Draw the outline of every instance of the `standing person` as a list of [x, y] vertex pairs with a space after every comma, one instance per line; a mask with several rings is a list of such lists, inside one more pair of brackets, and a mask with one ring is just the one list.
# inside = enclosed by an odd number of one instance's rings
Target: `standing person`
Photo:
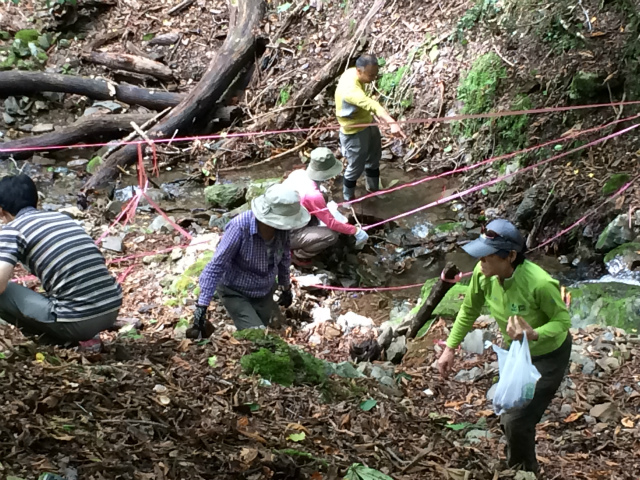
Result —
[[[24, 333], [45, 336], [58, 343], [75, 343], [91, 339], [100, 332], [112, 327], [116, 321], [122, 302], [122, 292], [120, 286], [110, 274], [106, 266], [104, 257], [92, 239], [78, 223], [65, 215], [54, 212], [46, 212], [37, 209], [38, 195], [36, 184], [26, 175], [4, 177], [0, 181], [0, 217], [7, 223], [0, 231], [0, 318], [20, 328]], [[39, 278], [46, 294], [42, 295], [22, 286], [10, 282], [18, 261]]]
[[442, 377], [447, 378], [453, 366], [455, 350], [472, 328], [484, 305], [488, 306], [491, 314], [496, 320], [507, 344], [514, 340], [521, 340], [526, 333], [533, 364], [541, 374], [532, 401], [525, 407], [511, 410], [501, 416], [501, 425], [507, 440], [507, 460], [510, 467], [521, 465], [525, 471], [537, 472], [539, 468], [535, 452], [535, 428], [553, 398], [563, 379], [570, 360], [572, 340], [569, 331], [571, 325], [569, 313], [562, 299], [558, 282], [541, 268], [524, 257], [525, 240], [515, 226], [506, 220], [499, 219], [488, 223], [486, 234], [463, 247], [467, 253], [480, 260], [474, 271], [465, 299], [446, 343], [446, 347], [438, 361], [438, 367]]
[[320, 190], [321, 183], [330, 180], [342, 172], [343, 166], [327, 147], [315, 148], [311, 153], [309, 164], [307, 170], [296, 170], [290, 174], [282, 184], [299, 192], [301, 205], [308, 210], [312, 215], [310, 223], [305, 227], [292, 231], [291, 236], [292, 262], [299, 266], [307, 266], [311, 264], [310, 259], [337, 242], [340, 234], [351, 235], [355, 236], [357, 246], [363, 245], [368, 239], [367, 233], [360, 228], [343, 221], [337, 220], [328, 208], [324, 196]]
[[283, 289], [278, 304], [288, 309], [293, 300], [289, 272], [291, 260], [289, 231], [305, 226], [311, 220], [308, 211], [301, 206], [299, 195], [294, 191], [282, 185], [273, 185], [261, 196], [252, 201], [251, 210], [236, 217], [229, 223], [212, 259], [205, 268], [200, 277], [200, 287], [201, 291], [194, 316], [194, 326], [188, 332], [191, 338], [207, 331], [207, 310], [216, 290], [221, 301], [238, 330], [267, 326], [276, 307], [273, 298], [276, 280]]
[[356, 126], [372, 123], [374, 114], [388, 124], [392, 136], [406, 138], [399, 125], [378, 102], [368, 97], [364, 89], [364, 85], [375, 81], [379, 70], [377, 58], [373, 55], [367, 54], [359, 57], [356, 62], [356, 67], [346, 70], [339, 80], [335, 93], [336, 115], [340, 126], [340, 141], [343, 155], [348, 159], [348, 165], [344, 177], [343, 194], [345, 202], [355, 199], [355, 190], [357, 181], [364, 171], [366, 178], [366, 189], [371, 192], [379, 190], [379, 182], [380, 174], [379, 165], [381, 157], [381, 138], [380, 131], [377, 126]]

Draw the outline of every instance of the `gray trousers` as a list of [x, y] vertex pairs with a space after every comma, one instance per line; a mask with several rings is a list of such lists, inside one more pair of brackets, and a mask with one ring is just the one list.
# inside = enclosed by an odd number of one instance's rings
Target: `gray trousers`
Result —
[[570, 360], [572, 341], [571, 335], [569, 333], [565, 342], [558, 349], [545, 355], [532, 357], [532, 363], [538, 370], [541, 376], [536, 385], [534, 396], [530, 403], [524, 408], [512, 410], [500, 416], [501, 426], [507, 439], [507, 462], [510, 467], [521, 465], [525, 471], [537, 472], [539, 466], [536, 458], [535, 447], [535, 428], [555, 395], [565, 375]]
[[53, 310], [53, 305], [50, 299], [25, 287], [10, 282], [0, 297], [0, 317], [7, 322], [14, 325], [27, 335], [44, 335], [46, 340], [50, 340], [62, 344], [89, 340], [102, 331], [111, 328], [117, 319], [118, 312], [112, 312], [93, 319], [75, 322], [57, 322], [56, 316]]
[[264, 297], [256, 298], [251, 298], [223, 285], [217, 286], [217, 293], [222, 304], [233, 321], [235, 326], [239, 330], [264, 327], [268, 326], [272, 317], [277, 311], [276, 303], [273, 298], [273, 291]]
[[340, 132], [339, 135], [343, 157], [347, 158], [348, 164], [344, 174], [345, 186], [351, 188], [355, 187], [355, 183], [365, 170], [368, 177], [379, 177], [379, 167], [382, 153], [381, 148], [381, 137], [380, 130], [375, 126], [370, 126], [357, 133], [349, 135]]
[[291, 240], [291, 249], [297, 258], [304, 259], [312, 258], [324, 250], [336, 244], [339, 239], [339, 233], [332, 230], [327, 227], [317, 226], [308, 226], [291, 232], [290, 238]]

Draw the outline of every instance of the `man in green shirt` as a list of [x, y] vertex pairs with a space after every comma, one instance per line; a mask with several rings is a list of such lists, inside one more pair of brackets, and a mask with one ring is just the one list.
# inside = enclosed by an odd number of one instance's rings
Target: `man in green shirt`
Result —
[[524, 258], [525, 241], [516, 227], [506, 220], [499, 219], [489, 223], [484, 235], [463, 247], [467, 253], [480, 260], [474, 271], [465, 299], [446, 343], [446, 347], [438, 362], [439, 372], [446, 379], [453, 366], [455, 350], [473, 326], [482, 309], [486, 305], [499, 326], [507, 346], [514, 340], [521, 340], [526, 333], [533, 363], [541, 374], [532, 401], [525, 407], [511, 410], [501, 416], [501, 425], [507, 439], [507, 459], [509, 466], [522, 466], [524, 470], [538, 472], [538, 466], [535, 453], [535, 427], [553, 398], [563, 379], [569, 362], [571, 352], [570, 317], [566, 306], [562, 299], [558, 282], [540, 267]]
[[356, 67], [346, 70], [339, 80], [335, 93], [336, 115], [341, 128], [340, 133], [340, 139], [343, 156], [347, 158], [348, 164], [344, 175], [343, 196], [345, 201], [354, 200], [357, 179], [365, 172], [367, 189], [371, 192], [379, 190], [379, 165], [381, 157], [381, 135], [377, 126], [357, 126], [372, 123], [374, 114], [389, 125], [391, 136], [406, 138], [399, 125], [378, 102], [368, 97], [364, 89], [364, 85], [375, 81], [378, 75], [378, 59], [373, 55], [361, 55], [356, 62]]

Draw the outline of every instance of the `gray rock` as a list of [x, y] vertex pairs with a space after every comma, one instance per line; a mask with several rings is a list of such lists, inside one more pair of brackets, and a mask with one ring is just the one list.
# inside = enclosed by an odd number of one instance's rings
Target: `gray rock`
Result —
[[482, 368], [476, 366], [470, 370], [460, 370], [453, 379], [460, 382], [470, 382], [474, 380], [484, 373]]
[[538, 209], [540, 200], [539, 189], [537, 185], [534, 185], [527, 190], [522, 201], [516, 210], [515, 219], [516, 223], [522, 226], [529, 226], [535, 217]]
[[571, 405], [567, 403], [566, 403], [562, 405], [559, 412], [562, 417], [566, 417], [570, 415], [572, 413], [572, 409], [573, 410]]
[[589, 359], [584, 365], [583, 363], [582, 373], [586, 375], [590, 375], [594, 373], [596, 369], [596, 364], [593, 360]]
[[108, 236], [102, 240], [102, 247], [107, 250], [109, 250], [118, 253], [122, 253], [122, 240], [120, 237], [112, 236]]
[[386, 386], [391, 387], [397, 387], [396, 383], [395, 382], [392, 377], [387, 376], [385, 376], [380, 379], [379, 378], [379, 383]]
[[629, 227], [629, 218], [627, 214], [622, 214], [615, 218], [604, 230], [599, 237], [596, 246], [596, 250], [600, 252], [607, 252], [619, 246], [632, 241], [635, 237], [634, 232]]
[[3, 112], [3, 120], [6, 125], [11, 125], [15, 123], [15, 118], [10, 115], [6, 112]]
[[586, 415], [583, 417], [586, 424], [587, 423], [589, 425], [594, 425], [596, 424], [596, 420], [593, 416], [589, 415]]
[[172, 261], [176, 261], [182, 258], [183, 256], [183, 250], [179, 248], [172, 249], [170, 257]]
[[462, 344], [462, 348], [466, 351], [477, 354], [482, 354], [484, 350], [484, 345], [483, 330], [479, 329], [474, 329], [466, 335], [464, 339]]
[[371, 369], [369, 376], [374, 379], [379, 380], [386, 376], [389, 376], [389, 372], [379, 366], [375, 365], [371, 368]]
[[381, 330], [378, 336], [377, 340], [379, 344], [384, 350], [387, 350], [393, 339], [393, 328], [388, 325]]
[[598, 419], [603, 422], [616, 421], [622, 416], [616, 404], [612, 402], [607, 402], [602, 404], [596, 405], [590, 410], [589, 414], [590, 416]]
[[180, 34], [176, 32], [161, 34], [156, 36], [147, 43], [150, 45], [162, 45], [166, 46], [175, 44], [180, 38]]
[[53, 131], [54, 129], [54, 125], [50, 123], [46, 123], [41, 124], [37, 124], [33, 127], [31, 131], [35, 134], [39, 134]]
[[490, 439], [494, 436], [487, 430], [477, 429], [473, 429], [466, 432], [465, 438], [472, 443], [479, 443], [483, 439]]
[[[150, 230], [156, 233], [163, 232], [168, 233], [174, 230], [174, 227], [162, 216], [158, 215], [149, 226]], [[171, 220], [175, 221], [174, 217], [168, 217], [172, 219]]]
[[399, 336], [394, 339], [391, 343], [389, 347], [386, 351], [386, 356], [387, 360], [396, 364], [400, 363], [407, 350], [406, 341], [406, 336]]
[[32, 132], [33, 128], [33, 125], [31, 124], [24, 124], [20, 126], [19, 125], [18, 130], [29, 133]]
[[344, 378], [362, 378], [366, 376], [356, 368], [353, 363], [349, 362], [342, 362], [337, 364], [330, 364], [330, 372]]
[[259, 180], [255, 180], [250, 183], [247, 189], [245, 198], [246, 202], [251, 202], [252, 200], [265, 193], [265, 192], [270, 186], [278, 184], [281, 182], [282, 178], [272, 178]]
[[369, 362], [363, 362], [358, 365], [357, 370], [361, 373], [366, 376], [370, 376], [372, 371], [373, 365]]
[[93, 103], [93, 107], [100, 107], [105, 108], [109, 110], [113, 113], [117, 113], [121, 111], [123, 109], [122, 105], [116, 102], [110, 100], [106, 100], [106, 101], [95, 102]]
[[8, 97], [5, 101], [5, 110], [8, 114], [12, 115], [16, 115], [25, 116], [26, 114], [20, 107], [18, 102], [15, 97]]
[[587, 225], [584, 229], [583, 232], [583, 236], [587, 238], [592, 238], [594, 237], [594, 233], [593, 229], [591, 225]]
[[37, 100], [34, 104], [35, 109], [38, 111], [48, 110], [49, 108], [48, 104], [46, 102], [39, 100]]
[[75, 160], [69, 161], [67, 164], [68, 167], [73, 168], [79, 168], [89, 163], [89, 160], [85, 159], [77, 159]]

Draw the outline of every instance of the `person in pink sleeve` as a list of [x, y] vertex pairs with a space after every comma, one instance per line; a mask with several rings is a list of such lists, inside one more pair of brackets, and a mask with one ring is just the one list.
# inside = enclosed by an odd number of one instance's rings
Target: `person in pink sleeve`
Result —
[[310, 266], [312, 258], [324, 250], [336, 244], [339, 238], [339, 234], [351, 235], [355, 236], [357, 248], [362, 248], [368, 239], [368, 234], [358, 227], [350, 224], [336, 210], [332, 211], [328, 209], [326, 201], [320, 189], [320, 184], [337, 176], [342, 172], [343, 166], [328, 148], [320, 147], [312, 151], [308, 168], [304, 170], [294, 170], [282, 184], [297, 191], [300, 196], [301, 205], [313, 215], [308, 225], [291, 233], [292, 262], [298, 266]]

